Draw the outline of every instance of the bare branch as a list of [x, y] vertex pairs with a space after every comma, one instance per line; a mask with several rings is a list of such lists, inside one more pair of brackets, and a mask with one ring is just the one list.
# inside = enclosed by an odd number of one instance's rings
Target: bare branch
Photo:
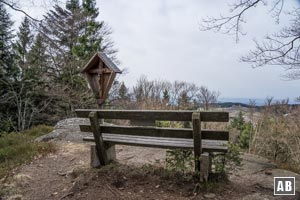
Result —
[[[254, 41], [256, 45], [254, 50], [250, 51], [247, 55], [241, 57], [241, 61], [249, 63], [255, 68], [267, 65], [275, 65], [283, 67], [287, 71], [284, 77], [290, 80], [300, 79], [300, 14], [300, 10], [299, 6], [296, 8], [288, 8], [290, 12], [286, 12], [292, 19], [289, 25], [288, 25], [280, 31], [269, 36], [267, 35], [262, 43]], [[230, 5], [231, 9], [230, 11], [231, 15], [227, 16], [221, 16], [218, 18], [208, 18], [202, 20], [202, 31], [212, 30], [228, 34], [235, 34], [236, 40], [237, 42], [239, 38], [239, 35], [243, 34], [241, 28], [241, 24], [246, 22], [243, 19], [244, 15], [255, 7], [260, 4], [267, 5], [267, 1], [272, 3], [269, 13], [279, 24], [279, 20], [284, 8], [284, 0], [272, 0], [268, 1], [264, 0], [237, 0], [234, 4]]]
[[39, 20], [34, 18], [28, 14], [28, 13], [21, 9], [16, 7], [14, 4], [7, 3], [5, 0], [0, 0], [0, 3], [2, 3], [8, 6], [9, 7], [14, 10], [22, 13], [32, 20], [37, 22], [41, 22], [43, 20]]
[[232, 13], [236, 13], [229, 16], [222, 16], [221, 14], [219, 18], [215, 18], [207, 17], [206, 19], [202, 19], [202, 23], [200, 25], [200, 30], [202, 31], [213, 30], [217, 32], [221, 32], [225, 34], [235, 34], [236, 40], [237, 42], [239, 39], [239, 35], [245, 35], [242, 31], [241, 23], [245, 23], [243, 17], [247, 11], [254, 7], [259, 3], [263, 1], [261, 0], [254, 0], [256, 1], [250, 0], [240, 0], [239, 3], [232, 4], [231, 6], [232, 8], [230, 12]]

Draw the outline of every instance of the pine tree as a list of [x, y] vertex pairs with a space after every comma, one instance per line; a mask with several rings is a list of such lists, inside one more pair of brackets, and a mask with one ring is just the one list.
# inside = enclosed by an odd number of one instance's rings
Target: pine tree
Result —
[[75, 12], [79, 10], [80, 8], [79, 0], [68, 0], [66, 3], [66, 8], [70, 11]]
[[120, 100], [124, 100], [124, 101], [129, 99], [128, 89], [125, 84], [126, 83], [122, 82], [119, 89], [118, 94], [118, 99]]
[[13, 110], [12, 105], [9, 98], [9, 90], [13, 85], [14, 81], [18, 78], [19, 71], [17, 67], [14, 65], [13, 52], [11, 47], [12, 41], [14, 37], [12, 28], [13, 24], [8, 13], [5, 8], [3, 3], [0, 2], [0, 111], [1, 109], [0, 116], [0, 132], [5, 131], [7, 132], [12, 130], [12, 125], [13, 127], [12, 121], [9, 115]]
[[186, 91], [182, 91], [180, 94], [179, 98], [178, 99], [178, 104], [179, 108], [184, 109], [188, 109], [189, 105], [189, 103], [190, 99]]
[[49, 68], [49, 72], [54, 79], [55, 82], [74, 88], [84, 84], [83, 79], [79, 75], [79, 68], [81, 67], [82, 63], [73, 55], [72, 50], [76, 43], [81, 31], [82, 27], [82, 19], [81, 10], [78, 0], [73, 0], [71, 1], [67, 1], [66, 6], [66, 10], [58, 5], [54, 5], [54, 9], [47, 13], [44, 24], [42, 24], [42, 32], [43, 39], [46, 43], [48, 47], [47, 51], [51, 58], [51, 62]]
[[17, 40], [14, 45], [14, 49], [15, 57], [18, 61], [19, 66], [22, 70], [23, 72], [29, 67], [26, 65], [26, 61], [28, 53], [32, 43], [33, 38], [33, 34], [31, 33], [30, 22], [28, 18], [29, 17], [25, 17], [19, 28], [19, 30], [17, 34]]
[[39, 78], [40, 81], [44, 81], [48, 79], [48, 65], [49, 55], [46, 54], [47, 49], [42, 37], [40, 33], [38, 33], [35, 38], [32, 45], [31, 50], [29, 51], [27, 60], [28, 64], [30, 67]]
[[4, 77], [4, 76], [9, 79], [15, 79], [18, 73], [18, 69], [14, 66], [12, 48], [11, 49], [12, 40], [14, 37], [12, 28], [13, 24], [12, 20], [11, 22], [10, 16], [6, 10], [3, 3], [0, 2], [0, 77], [2, 81]]
[[95, 52], [99, 51], [104, 52], [113, 59], [115, 59], [115, 55], [116, 51], [113, 47], [113, 44], [109, 37], [112, 32], [106, 25], [103, 21], [96, 21], [99, 14], [99, 10], [96, 6], [96, 0], [83, 0], [82, 7], [83, 22], [84, 28], [82, 33], [78, 39], [77, 45], [73, 49], [73, 53], [80, 58], [85, 60], [90, 58]]
[[110, 46], [104, 46], [106, 39], [105, 39], [109, 34], [103, 26], [103, 22], [97, 22], [98, 10], [96, 7], [95, 1], [84, 1], [81, 5], [79, 0], [68, 0], [65, 5], [65, 8], [58, 5], [54, 6], [53, 10], [49, 11], [46, 15], [41, 26], [41, 32], [42, 40], [45, 41], [46, 49], [46, 54], [50, 56], [47, 60], [47, 74], [49, 74], [48, 78], [51, 78], [51, 84], [49, 84], [49, 93], [60, 97], [61, 101], [59, 106], [64, 108], [69, 113], [61, 113], [65, 116], [70, 114], [72, 110], [83, 102], [90, 98], [89, 94], [87, 92], [87, 87], [86, 82], [80, 73], [80, 69], [85, 65], [91, 55], [96, 51], [110, 48]]
[[163, 92], [163, 101], [164, 105], [168, 105], [169, 103], [170, 97], [169, 93], [167, 89], [166, 88]]

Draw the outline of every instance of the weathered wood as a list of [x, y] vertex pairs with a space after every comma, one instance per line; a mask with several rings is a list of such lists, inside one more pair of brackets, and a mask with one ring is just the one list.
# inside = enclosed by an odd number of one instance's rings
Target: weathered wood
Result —
[[83, 68], [81, 71], [81, 73], [87, 73], [91, 70], [95, 68], [100, 62], [104, 64], [102, 65], [106, 67], [111, 71], [112, 71], [116, 73], [121, 73], [122, 71], [113, 63], [111, 59], [110, 59], [102, 52], [98, 52], [93, 55], [93, 56]]
[[108, 95], [110, 89], [116, 76], [116, 73], [113, 72], [109, 74], [107, 73], [103, 74], [104, 80], [104, 85], [103, 98], [106, 99]]
[[89, 69], [88, 73], [91, 74], [98, 74], [109, 73], [109, 75], [112, 71], [110, 69], [106, 68], [91, 68], [93, 69]]
[[196, 113], [196, 112], [192, 114], [192, 118], [193, 134], [194, 151], [195, 167], [195, 171], [198, 172], [200, 171], [200, 156], [202, 151], [201, 142], [201, 120], [200, 122], [201, 117], [200, 113]]
[[137, 126], [156, 126], [155, 120], [130, 120], [130, 125]]
[[95, 112], [91, 112], [89, 115], [89, 117], [92, 129], [93, 135], [95, 139], [97, 154], [100, 161], [100, 164], [103, 165], [103, 166], [108, 164], [108, 161], [104, 145], [104, 142], [101, 134], [100, 121], [98, 120], [97, 113]]
[[[99, 118], [110, 119], [118, 119], [141, 120], [150, 120], [181, 121], [191, 121], [192, 119], [192, 113], [195, 111], [172, 111], [168, 110], [164, 111], [148, 110], [139, 111], [141, 110], [110, 110], [88, 109], [77, 109], [76, 112], [77, 116], [80, 117], [84, 118], [88, 117], [89, 112], [97, 112]], [[228, 112], [201, 112], [201, 121], [206, 122], [228, 122], [229, 120], [229, 116]]]
[[[193, 138], [193, 136], [192, 129], [188, 129], [180, 128], [176, 129], [172, 128], [148, 127], [122, 126], [121, 126], [100, 125], [102, 133], [112, 133], [116, 134], [133, 135], [149, 136], [158, 137], [180, 138]], [[201, 130], [202, 138], [202, 139], [215, 140], [227, 140], [228, 142], [229, 137], [229, 133], [228, 131], [206, 130]], [[80, 125], [80, 130], [83, 132], [92, 132], [91, 127], [90, 125]]]
[[[205, 122], [211, 121], [216, 122], [226, 122], [229, 120], [229, 116], [227, 112], [204, 112], [182, 111], [153, 111], [105, 110], [96, 110], [98, 109], [84, 110], [80, 109], [75, 111], [79, 117], [86, 117], [90, 112], [97, 117], [103, 119], [123, 119], [142, 122], [142, 124], [137, 125], [145, 125], [143, 122], [150, 121], [152, 126], [156, 120], [167, 121], [192, 121], [193, 129], [187, 128], [178, 129], [170, 128], [163, 128], [151, 126], [124, 126], [106, 125], [100, 124], [98, 120], [91, 121], [91, 125], [81, 125], [80, 127], [81, 131], [94, 133], [94, 137], [85, 137], [84, 141], [96, 141], [96, 146], [104, 146], [104, 150], [100, 148], [99, 152], [105, 152], [106, 161], [115, 159], [115, 152], [114, 145], [117, 144], [137, 146], [162, 148], [173, 149], [171, 148], [186, 149], [193, 149], [195, 157], [195, 171], [199, 172], [201, 181], [207, 181], [211, 168], [211, 156], [207, 153], [220, 152], [227, 152], [228, 150], [227, 144], [229, 139], [229, 131], [221, 131], [201, 129], [201, 124], [202, 120]], [[98, 136], [102, 136], [99, 142], [103, 145], [97, 145], [97, 139]], [[100, 161], [101, 164], [101, 155], [99, 155]], [[96, 123], [98, 125], [94, 127]]]
[[97, 81], [95, 81], [95, 78], [97, 77], [94, 77], [90, 74], [86, 74], [86, 75], [89, 85], [92, 89], [92, 91], [93, 91], [96, 98], [96, 99], [99, 98], [99, 86], [97, 85]]
[[200, 180], [201, 182], [206, 181], [206, 182], [208, 181], [208, 177], [210, 172], [211, 165], [211, 161], [210, 156], [208, 152], [205, 152], [201, 154], [200, 159]]
[[[104, 143], [109, 142], [107, 143], [117, 144], [137, 146], [152, 147], [161, 148], [165, 148], [169, 149], [170, 148], [193, 149], [194, 147], [193, 139], [187, 139], [171, 138], [153, 137], [139, 136], [121, 135], [115, 134], [103, 133], [102, 135]], [[206, 152], [227, 152], [228, 148], [227, 147], [227, 141], [202, 140], [202, 150]], [[84, 141], [87, 141], [94, 142], [94, 138], [92, 137], [83, 137]]]
[[115, 146], [114, 144], [105, 142], [105, 148], [108, 161], [108, 162], [112, 162], [112, 161], [116, 160], [116, 153]]

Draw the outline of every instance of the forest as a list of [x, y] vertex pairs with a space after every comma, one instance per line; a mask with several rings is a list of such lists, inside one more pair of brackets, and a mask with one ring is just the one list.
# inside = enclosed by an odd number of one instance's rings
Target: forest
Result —
[[38, 22], [25, 16], [18, 30], [13, 30], [13, 22], [3, 2], [0, 2], [1, 37], [0, 40], [0, 89], [0, 119], [1, 123], [0, 128], [0, 132], [21, 131], [26, 129], [33, 125], [40, 124], [53, 124], [59, 119], [72, 115], [74, 108], [90, 106], [92, 94], [88, 91], [86, 82], [79, 72], [82, 67], [93, 54], [98, 51], [104, 52], [115, 60], [116, 51], [110, 38], [111, 30], [103, 21], [97, 21], [96, 19], [99, 13], [95, 0], [85, 0], [82, 4], [77, 0], [67, 1], [65, 6], [56, 5], [45, 15], [43, 20]]

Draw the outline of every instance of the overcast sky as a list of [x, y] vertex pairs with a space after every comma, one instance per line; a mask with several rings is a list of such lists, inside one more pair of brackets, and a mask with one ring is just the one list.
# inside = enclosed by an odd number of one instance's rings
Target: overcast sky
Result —
[[[261, 39], [265, 34], [274, 32], [284, 25], [289, 23], [289, 17], [282, 16], [280, 25], [276, 25], [272, 17], [266, 14], [270, 8], [262, 7], [247, 15], [248, 23], [243, 27], [247, 34], [237, 44], [232, 36], [209, 32], [201, 32], [198, 26], [204, 16], [217, 16], [221, 13], [225, 13], [228, 9], [226, 1], [172, 0], [97, 0], [100, 11], [100, 19], [105, 21], [113, 30], [112, 38], [119, 52], [117, 56], [121, 63], [119, 68], [127, 68], [129, 72], [119, 78], [131, 87], [141, 75], [146, 75], [149, 79], [178, 80], [193, 82], [199, 85], [204, 85], [212, 89], [220, 91], [222, 97], [263, 98], [267, 96], [274, 96], [278, 98], [290, 97], [292, 99], [300, 95], [300, 81], [284, 81], [280, 76], [285, 73], [281, 68], [272, 66], [254, 69], [248, 64], [239, 62], [239, 58], [254, 47], [253, 38]], [[41, 15], [42, 9], [37, 6], [33, 9], [31, 4], [31, 8], [27, 8], [29, 13], [35, 16]], [[21, 18], [20, 14], [12, 13], [17, 21]], [[292, 6], [293, 1], [285, 1], [292, 4], [286, 6]]]

